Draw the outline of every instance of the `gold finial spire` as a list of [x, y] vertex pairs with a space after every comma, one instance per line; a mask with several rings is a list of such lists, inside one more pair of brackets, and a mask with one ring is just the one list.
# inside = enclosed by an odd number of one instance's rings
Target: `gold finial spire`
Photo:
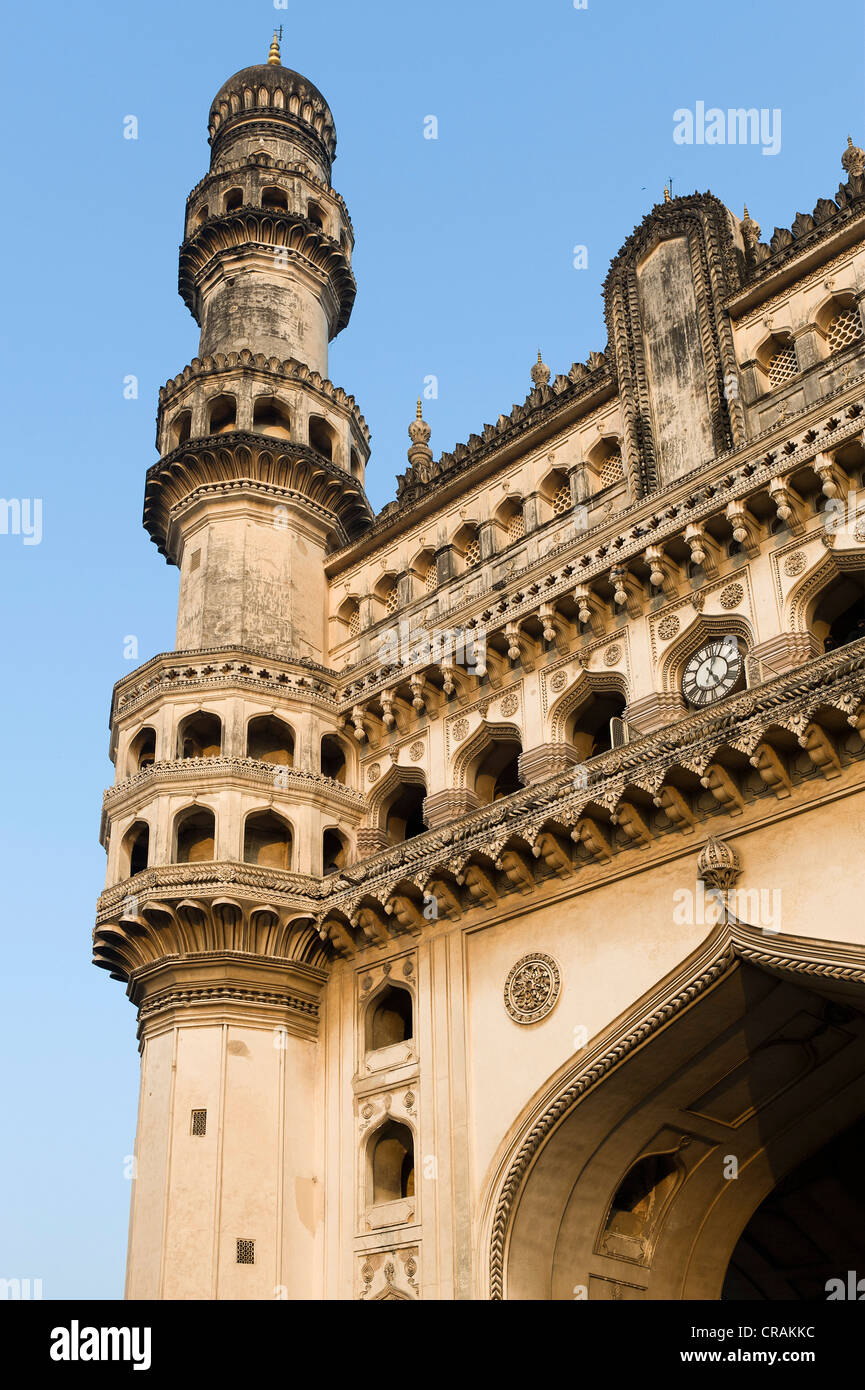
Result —
[[267, 63], [269, 65], [281, 65], [281, 61], [279, 43], [278, 31], [274, 29], [273, 39], [271, 43]]
[[748, 209], [747, 204], [744, 204], [744, 221], [749, 221], [750, 217]]
[[665, 182], [664, 189], [664, 199], [665, 203], [671, 202], [671, 196], [669, 188]]
[[417, 406], [416, 417], [418, 420], [422, 419], [422, 403], [421, 398], [417, 398]]

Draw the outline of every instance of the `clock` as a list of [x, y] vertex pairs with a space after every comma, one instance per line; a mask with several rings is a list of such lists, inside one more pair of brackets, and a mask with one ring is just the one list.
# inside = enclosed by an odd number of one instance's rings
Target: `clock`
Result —
[[682, 678], [682, 687], [685, 698], [693, 705], [704, 706], [723, 698], [730, 694], [739, 679], [742, 669], [742, 658], [736, 638], [725, 637], [704, 644], [688, 660]]

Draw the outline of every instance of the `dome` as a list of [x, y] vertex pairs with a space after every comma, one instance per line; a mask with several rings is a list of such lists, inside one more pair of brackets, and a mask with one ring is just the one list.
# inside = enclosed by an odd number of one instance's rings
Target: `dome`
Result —
[[241, 69], [222, 84], [211, 105], [208, 126], [211, 143], [221, 134], [236, 124], [235, 118], [254, 112], [267, 112], [305, 129], [321, 142], [331, 161], [336, 151], [336, 134], [332, 115], [324, 97], [314, 84], [301, 74], [278, 63], [264, 63]]

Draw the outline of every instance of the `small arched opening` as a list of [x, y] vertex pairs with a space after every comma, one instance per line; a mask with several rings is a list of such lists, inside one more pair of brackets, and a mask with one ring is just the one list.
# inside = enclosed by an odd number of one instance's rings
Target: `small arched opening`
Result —
[[218, 716], [204, 711], [198, 711], [183, 718], [178, 729], [177, 757], [181, 759], [219, 757], [221, 750], [221, 722]]
[[155, 730], [149, 726], [140, 730], [130, 744], [128, 760], [128, 775], [132, 776], [153, 764], [155, 760], [156, 740]]
[[180, 813], [176, 822], [174, 863], [188, 863], [212, 861], [214, 857], [215, 843], [215, 817], [212, 811], [201, 807], [194, 807]]
[[336, 735], [328, 734], [321, 738], [321, 770], [324, 775], [340, 783], [345, 784], [347, 780], [347, 759], [342, 743]]
[[171, 448], [177, 448], [190, 440], [191, 431], [192, 414], [190, 410], [182, 410], [172, 420], [170, 428], [170, 440]]
[[497, 740], [481, 754], [469, 779], [481, 805], [486, 805], [518, 791], [523, 785], [519, 776], [519, 759], [522, 752], [521, 742], [516, 737]]
[[413, 1034], [413, 1003], [411, 993], [403, 987], [389, 984], [375, 998], [369, 1006], [366, 1022], [366, 1047], [369, 1052], [411, 1040]]
[[243, 190], [240, 188], [234, 188], [227, 191], [223, 198], [223, 212], [228, 213], [238, 209], [243, 205]]
[[244, 829], [243, 859], [245, 863], [287, 870], [291, 868], [292, 835], [290, 826], [277, 814], [269, 810], [252, 813], [247, 817]]
[[262, 208], [277, 211], [288, 211], [288, 203], [287, 196], [284, 190], [276, 186], [270, 186], [262, 189], [261, 200]]
[[247, 729], [247, 756], [267, 763], [289, 767], [293, 766], [295, 740], [293, 731], [289, 725], [275, 715], [263, 715], [250, 719]]
[[253, 431], [273, 437], [291, 439], [291, 423], [288, 409], [277, 397], [269, 395], [256, 397], [253, 406]]
[[339, 831], [329, 828], [324, 831], [322, 839], [322, 858], [323, 872], [325, 876], [338, 872], [348, 864], [348, 846], [345, 838]]
[[233, 430], [236, 426], [237, 414], [236, 396], [227, 393], [218, 395], [209, 402], [208, 411], [208, 434], [217, 434]]
[[335, 432], [329, 424], [320, 416], [311, 416], [309, 422], [309, 445], [329, 460], [333, 461], [335, 452], [336, 436]]
[[423, 805], [426, 795], [425, 787], [420, 784], [402, 784], [390, 802], [385, 817], [385, 830], [389, 844], [399, 844], [424, 833], [426, 829], [423, 819]]
[[585, 761], [612, 748], [611, 719], [622, 717], [626, 702], [624, 696], [616, 691], [601, 691], [591, 694], [570, 718], [567, 725], [567, 740], [577, 751], [580, 761]]
[[388, 1120], [374, 1136], [371, 1156], [372, 1200], [374, 1205], [395, 1201], [414, 1195], [414, 1152], [413, 1137], [408, 1127], [394, 1120]]
[[122, 869], [122, 877], [131, 877], [143, 871], [148, 867], [149, 857], [149, 827], [146, 822], [136, 821], [125, 834], [122, 843], [123, 864]]

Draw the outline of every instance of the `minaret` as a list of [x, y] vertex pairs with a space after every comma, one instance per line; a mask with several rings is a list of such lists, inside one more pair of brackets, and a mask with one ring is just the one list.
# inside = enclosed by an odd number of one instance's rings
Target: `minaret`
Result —
[[330, 959], [315, 926], [325, 869], [338, 868], [363, 800], [345, 784], [346, 747], [328, 668], [325, 556], [364, 529], [372, 515], [362, 487], [370, 437], [353, 398], [327, 380], [327, 342], [347, 324], [356, 290], [351, 268], [352, 230], [345, 204], [329, 183], [337, 139], [327, 102], [306, 78], [282, 66], [276, 37], [266, 63], [241, 70], [220, 88], [210, 111], [211, 169], [188, 197], [179, 289], [201, 328], [199, 356], [160, 391], [157, 438], [160, 459], [147, 473], [144, 521], [159, 550], [181, 570], [176, 653], [155, 658], [116, 685], [110, 721], [116, 782], [106, 794], [102, 830], [109, 866], [94, 933], [95, 961], [123, 981], [139, 1013], [141, 1082], [126, 1291], [129, 1298], [309, 1298], [320, 1294], [322, 1185], [319, 1016]]
[[221, 86], [209, 111], [210, 170], [188, 197], [179, 272], [179, 292], [201, 328], [199, 356], [160, 392], [157, 438], [161, 459], [147, 474], [144, 523], [162, 553], [182, 570], [176, 646], [186, 650], [230, 642], [323, 661], [327, 650], [323, 561], [326, 551], [350, 540], [371, 516], [362, 487], [369, 450], [369, 433], [353, 399], [328, 381], [328, 342], [348, 323], [356, 291], [350, 263], [353, 235], [345, 203], [329, 184], [337, 137], [324, 96], [306, 78], [281, 65], [275, 39], [267, 63], [243, 69]]

